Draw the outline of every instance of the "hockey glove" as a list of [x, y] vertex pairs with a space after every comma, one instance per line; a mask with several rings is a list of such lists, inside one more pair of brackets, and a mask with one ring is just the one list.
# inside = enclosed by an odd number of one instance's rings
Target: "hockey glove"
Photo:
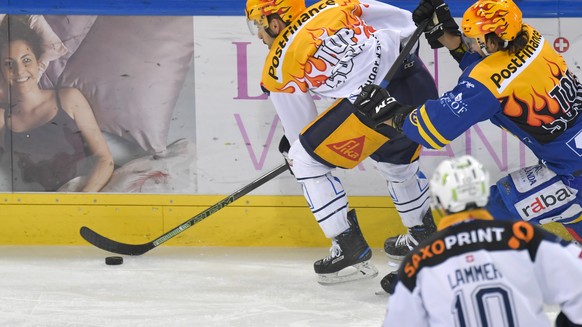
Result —
[[386, 123], [400, 132], [406, 118], [414, 109], [414, 107], [400, 104], [395, 98], [391, 97], [387, 90], [377, 85], [371, 85], [363, 86], [362, 90], [356, 99], [354, 105], [357, 111], [372, 121], [372, 128], [377, 128]]
[[427, 26], [425, 30], [425, 36], [432, 49], [442, 48], [443, 46], [437, 39], [443, 36], [445, 31], [460, 35], [459, 27], [451, 15], [448, 5], [442, 0], [421, 0], [418, 6], [413, 12], [413, 19], [417, 26], [423, 21], [430, 18], [432, 20]]
[[279, 143], [278, 149], [287, 163], [288, 168], [291, 174], [294, 175], [292, 170], [291, 169], [291, 163], [288, 154], [291, 146], [290, 143], [285, 135], [283, 135]]
[[396, 271], [394, 271], [383, 277], [380, 283], [383, 290], [389, 294], [391, 295], [394, 294], [396, 284], [398, 280], [398, 276]]
[[557, 317], [555, 321], [555, 327], [575, 327], [582, 326], [573, 322], [565, 316], [565, 315], [562, 310]]

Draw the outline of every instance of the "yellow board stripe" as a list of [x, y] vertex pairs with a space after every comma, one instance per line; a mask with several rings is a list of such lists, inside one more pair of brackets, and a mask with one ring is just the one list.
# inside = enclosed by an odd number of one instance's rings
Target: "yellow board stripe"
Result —
[[[225, 196], [187, 195], [88, 194], [25, 194], [0, 194], [2, 205], [0, 209], [0, 245], [59, 245], [92, 246], [79, 236], [80, 226], [86, 226], [117, 241], [134, 244], [144, 243], [155, 239], [221, 200]], [[162, 246], [258, 246], [281, 247], [330, 247], [330, 242], [323, 234], [306, 204], [303, 196], [245, 196], [217, 212], [168, 241]], [[351, 196], [350, 207], [357, 210], [360, 226], [371, 248], [382, 249], [385, 238], [406, 232], [389, 197]], [[566, 239], [572, 239], [560, 224], [554, 223], [543, 226]]]

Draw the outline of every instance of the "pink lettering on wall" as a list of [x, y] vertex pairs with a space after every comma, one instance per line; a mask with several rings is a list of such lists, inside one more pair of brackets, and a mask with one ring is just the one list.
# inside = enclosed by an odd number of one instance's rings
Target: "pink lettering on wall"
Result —
[[[479, 125], [475, 125], [463, 134], [465, 147], [464, 153], [455, 153], [450, 145], [446, 145], [443, 149], [437, 150], [428, 149], [424, 148], [421, 153], [421, 157], [441, 157], [450, 158], [466, 154], [478, 156], [483, 156], [483, 152], [476, 153], [475, 143], [478, 141], [485, 147], [486, 154], [493, 159], [499, 171], [504, 172], [509, 170], [509, 164], [511, 159], [519, 162], [519, 168], [524, 168], [526, 164], [527, 147], [521, 142], [518, 143], [519, 149], [517, 156], [512, 156], [508, 150], [509, 146], [508, 134], [505, 130], [499, 129], [501, 139], [500, 142], [491, 143], [491, 138], [487, 136]], [[477, 138], [473, 137], [473, 131]]]
[[[254, 100], [259, 99], [263, 100], [268, 98], [266, 94], [263, 93], [259, 95], [255, 96], [250, 96], [248, 88], [247, 53], [247, 47], [250, 42], [233, 42], [236, 48], [237, 68], [237, 96], [233, 99], [246, 100]], [[259, 74], [262, 72], [256, 72]]]
[[234, 117], [242, 136], [249, 154], [251, 161], [256, 170], [260, 170], [262, 169], [266, 159], [266, 157], [273, 142], [274, 135], [276, 131], [278, 125], [279, 119], [277, 115], [275, 115], [271, 124], [265, 143], [261, 145], [260, 158], [258, 159], [251, 141], [246, 130], [245, 126], [240, 114], [234, 114]]
[[[499, 129], [501, 133], [501, 160], [495, 150], [487, 138], [484, 134], [482, 130], [478, 125], [474, 125], [472, 128], [479, 137], [479, 138], [487, 150], [489, 155], [493, 158], [498, 167], [500, 171], [508, 171], [508, 154], [507, 147], [508, 149], [507, 131]], [[466, 134], [467, 138], [466, 144], [470, 146], [467, 149], [467, 154], [472, 155], [472, 152], [470, 147], [471, 143], [471, 129], [469, 129]]]

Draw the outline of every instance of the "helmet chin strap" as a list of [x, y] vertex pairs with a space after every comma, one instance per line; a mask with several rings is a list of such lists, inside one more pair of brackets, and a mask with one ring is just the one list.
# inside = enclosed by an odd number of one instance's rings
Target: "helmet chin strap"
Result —
[[263, 30], [269, 35], [269, 37], [273, 38], [273, 39], [277, 37], [278, 35], [273, 32], [270, 28], [267, 28]]
[[[480, 38], [476, 38], [477, 41], [480, 48], [484, 54], [485, 56], [489, 56], [491, 54], [487, 51], [487, 47], [486, 43], [482, 42]], [[503, 49], [506, 49], [509, 43], [509, 41], [505, 40], [504, 39]]]
[[476, 38], [476, 39], [480, 48], [481, 49], [485, 56], [489, 56], [491, 54], [487, 51], [487, 47], [486, 43], [482, 42], [480, 38]]

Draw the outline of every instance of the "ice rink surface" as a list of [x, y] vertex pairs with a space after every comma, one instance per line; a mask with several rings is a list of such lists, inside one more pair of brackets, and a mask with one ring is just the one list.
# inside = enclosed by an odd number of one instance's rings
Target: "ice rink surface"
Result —
[[[91, 246], [30, 247], [20, 246], [0, 246], [0, 326], [108, 327], [179, 326], [294, 326], [381, 326], [389, 295], [376, 295], [381, 277], [393, 269], [380, 249], [374, 249], [373, 261], [381, 273], [373, 279], [325, 287], [317, 283], [312, 266], [314, 261], [327, 255], [327, 248], [247, 248], [217, 247], [183, 247], [161, 246], [141, 256], [124, 256], [124, 264], [117, 266], [105, 265], [105, 257], [114, 255]], [[549, 319], [555, 319], [557, 308], [547, 308]]]

